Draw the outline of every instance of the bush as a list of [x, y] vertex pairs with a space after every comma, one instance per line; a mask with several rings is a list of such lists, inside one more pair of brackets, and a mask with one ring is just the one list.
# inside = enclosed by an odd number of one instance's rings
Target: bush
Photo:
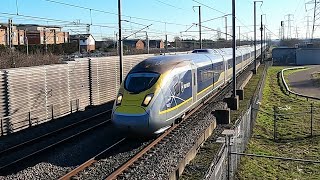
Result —
[[51, 53], [45, 54], [40, 53], [39, 51], [33, 54], [27, 55], [18, 51], [11, 52], [9, 49], [4, 49], [6, 50], [0, 51], [0, 69], [5, 69], [18, 67], [22, 67], [37, 66], [42, 65], [55, 64], [62, 63], [61, 59], [57, 56]]

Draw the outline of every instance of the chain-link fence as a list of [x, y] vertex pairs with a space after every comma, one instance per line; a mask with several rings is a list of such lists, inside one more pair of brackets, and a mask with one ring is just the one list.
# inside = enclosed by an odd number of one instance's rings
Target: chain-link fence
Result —
[[237, 120], [234, 126], [231, 130], [226, 130], [222, 133], [226, 136], [218, 139], [216, 143], [222, 143], [222, 144], [216, 159], [211, 165], [206, 175], [205, 179], [210, 180], [216, 180], [233, 179], [238, 168], [240, 161], [240, 156], [235, 155], [231, 155], [231, 152], [241, 153], [244, 152], [247, 145], [250, 139], [255, 122], [257, 115], [262, 94], [266, 76], [268, 68], [271, 64], [271, 62], [267, 62], [264, 68], [262, 75], [256, 88], [255, 92], [248, 105], [241, 115]]
[[263, 112], [271, 117], [269, 118], [273, 120], [273, 137], [274, 141], [283, 141], [299, 139], [307, 137], [320, 135], [320, 106], [312, 103], [308, 105], [292, 105], [288, 104], [283, 106], [273, 106], [273, 113]]

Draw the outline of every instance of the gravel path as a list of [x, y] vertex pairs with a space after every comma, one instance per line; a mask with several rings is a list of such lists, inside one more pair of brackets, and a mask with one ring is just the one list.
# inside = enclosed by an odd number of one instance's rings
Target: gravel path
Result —
[[320, 88], [315, 84], [313, 79], [312, 78], [312, 74], [318, 72], [320, 72], [320, 67], [319, 65], [317, 66], [310, 66], [310, 68], [306, 70], [296, 72], [290, 75], [289, 76], [288, 78], [290, 87], [293, 91], [298, 93], [315, 97], [320, 98]]

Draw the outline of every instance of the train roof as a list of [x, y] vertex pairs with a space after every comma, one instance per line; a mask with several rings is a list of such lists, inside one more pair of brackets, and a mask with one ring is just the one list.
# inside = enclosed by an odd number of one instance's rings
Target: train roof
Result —
[[[162, 74], [167, 71], [172, 69], [174, 67], [180, 67], [189, 65], [192, 63], [200, 67], [211, 63], [220, 62], [223, 60], [223, 56], [227, 60], [232, 59], [232, 48], [223, 48], [221, 49], [194, 49], [194, 53], [186, 54], [158, 56], [152, 57], [144, 60], [139, 63], [131, 69], [130, 73], [139, 72], [154, 72]], [[252, 47], [250, 50], [250, 46], [241, 46], [236, 52], [237, 56], [245, 53], [249, 53], [252, 51]]]
[[139, 63], [129, 72], [132, 72], [130, 73], [147, 71], [152, 72], [163, 73], [173, 68], [174, 67], [178, 67], [190, 65], [192, 62], [196, 65], [208, 64], [212, 62], [211, 61], [215, 62], [215, 60], [219, 61], [223, 60], [221, 56], [217, 54], [207, 53], [192, 53], [190, 54], [171, 55], [163, 56], [158, 56], [152, 57], [142, 61]]
[[184, 55], [170, 55], [166, 56], [158, 56], [152, 57], [142, 61], [135, 66], [135, 67], [131, 69], [130, 73], [139, 72], [143, 72], [147, 71], [160, 73], [161, 74], [173, 68], [174, 67], [180, 66], [184, 66], [190, 64], [192, 57]]

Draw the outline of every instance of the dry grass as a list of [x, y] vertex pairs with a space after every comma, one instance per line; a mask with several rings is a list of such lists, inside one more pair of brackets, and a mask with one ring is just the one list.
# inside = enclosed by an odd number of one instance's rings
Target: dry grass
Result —
[[22, 67], [37, 66], [41, 65], [56, 64], [62, 63], [62, 62], [59, 57], [50, 53], [46, 54], [38, 53], [27, 55], [23, 53], [16, 51], [11, 53], [10, 51], [1, 51], [0, 54], [0, 69], [4, 69]]

